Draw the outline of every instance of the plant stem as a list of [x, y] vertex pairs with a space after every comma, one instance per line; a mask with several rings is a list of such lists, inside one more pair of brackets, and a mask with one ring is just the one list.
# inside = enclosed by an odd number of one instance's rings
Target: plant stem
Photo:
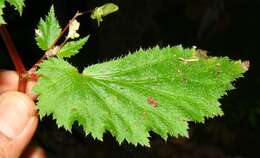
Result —
[[28, 74], [35, 74], [36, 68], [37, 70], [38, 65], [42, 63], [42, 61], [48, 57], [47, 52], [51, 49], [55, 47], [60, 39], [65, 33], [68, 29], [72, 22], [78, 17], [86, 13], [80, 13], [78, 10], [71, 20], [69, 20], [69, 21], [65, 27], [62, 31], [59, 36], [52, 45], [49, 50], [47, 50], [44, 54], [32, 67], [28, 72], [30, 73]]
[[0, 33], [7, 48], [12, 61], [14, 63], [16, 71], [17, 72], [19, 76], [18, 91], [23, 92], [25, 92], [26, 88], [26, 86], [27, 80], [23, 77], [27, 72], [23, 63], [18, 53], [10, 35], [8, 31], [5, 26], [6, 25], [2, 25], [0, 28]]
[[30, 74], [35, 74], [35, 72], [39, 64], [41, 64], [43, 60], [47, 58], [47, 54], [45, 53], [36, 63], [32, 66], [28, 72]]

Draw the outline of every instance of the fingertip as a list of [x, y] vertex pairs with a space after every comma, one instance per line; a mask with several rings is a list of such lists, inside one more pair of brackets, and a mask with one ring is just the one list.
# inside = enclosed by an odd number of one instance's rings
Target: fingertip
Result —
[[30, 116], [34, 116], [37, 115], [37, 109], [35, 104], [31, 97], [26, 94], [20, 92], [14, 91], [8, 91], [10, 92], [3, 93], [0, 97], [5, 99], [6, 97], [8, 100], [12, 100], [12, 102], [18, 101], [16, 102], [20, 103], [24, 103], [22, 104], [26, 106], [26, 108], [24, 107], [27, 112]]
[[23, 154], [22, 154], [21, 158], [45, 158], [47, 157], [45, 152], [43, 148], [35, 146], [30, 146], [32, 147], [27, 148]]
[[18, 74], [14, 71], [4, 70], [0, 70], [0, 94], [8, 91], [12, 91], [17, 90], [19, 77], [18, 78]]
[[[19, 76], [18, 75], [15, 71], [5, 70], [0, 70], [0, 94], [10, 91], [17, 91], [18, 87]], [[30, 80], [27, 81], [26, 90], [26, 95], [27, 95], [34, 100], [36, 100], [37, 96], [37, 94], [32, 91], [32, 87], [36, 84], [36, 81]]]
[[[35, 116], [36, 117], [32, 117], [26, 126], [23, 131], [19, 136], [14, 139], [8, 139], [8, 140], [4, 142], [1, 142], [0, 144], [2, 143], [2, 149], [3, 153], [2, 155], [7, 155], [4, 157], [9, 158], [15, 158], [20, 157], [25, 150], [27, 146], [30, 142], [37, 127], [38, 122], [38, 118]], [[0, 152], [0, 156], [1, 158], [1, 153]], [[1, 145], [0, 148], [1, 150]], [[33, 153], [32, 156], [34, 155]]]
[[19, 92], [11, 91], [12, 92], [7, 92], [0, 95], [0, 122], [1, 132], [5, 133], [6, 137], [14, 138], [18, 136], [24, 129], [26, 125], [27, 125], [31, 118], [37, 116], [37, 112], [36, 107], [32, 99], [28, 97], [28, 96], [24, 94]]
[[8, 138], [0, 143], [1, 144], [0, 149], [2, 148], [5, 153], [3, 153], [9, 157], [18, 157], [29, 143], [36, 129], [38, 124], [38, 120], [37, 111], [35, 104], [32, 99], [28, 96], [22, 93], [14, 91], [10, 91], [12, 92], [7, 92], [0, 95], [0, 132], [3, 138]]

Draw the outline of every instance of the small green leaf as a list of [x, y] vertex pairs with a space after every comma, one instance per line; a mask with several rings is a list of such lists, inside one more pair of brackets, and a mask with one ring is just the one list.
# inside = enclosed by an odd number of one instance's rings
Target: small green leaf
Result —
[[2, 16], [3, 14], [3, 8], [5, 8], [5, 1], [4, 0], [0, 0], [0, 25], [3, 24], [5, 24], [6, 23]]
[[57, 54], [58, 57], [63, 58], [68, 58], [78, 53], [79, 51], [87, 41], [89, 37], [88, 35], [87, 37], [85, 37], [81, 39], [74, 41], [67, 42], [60, 50]]
[[103, 20], [102, 17], [106, 16], [117, 11], [118, 11], [119, 7], [116, 5], [112, 3], [108, 3], [106, 4], [105, 4], [99, 7], [96, 7], [93, 11], [91, 15], [91, 18], [95, 20], [96, 18], [98, 25], [98, 27]]
[[22, 12], [25, 5], [24, 2], [24, 0], [6, 0], [12, 5], [13, 5], [20, 14], [21, 16], [22, 14]]
[[52, 5], [48, 14], [43, 21], [43, 19], [40, 19], [40, 21], [38, 27], [35, 31], [36, 38], [35, 36], [35, 38], [37, 42], [37, 44], [41, 49], [45, 51], [51, 48], [55, 41], [59, 36], [61, 32], [61, 29], [58, 21], [55, 16], [55, 13], [54, 8]]
[[24, 2], [24, 0], [0, 0], [0, 25], [3, 24], [5, 24], [6, 23], [3, 17], [3, 9], [5, 6], [5, 2], [7, 2], [14, 6], [16, 10], [20, 13], [21, 16], [22, 14], [22, 12], [25, 5]]
[[47, 115], [52, 115], [59, 127], [63, 127], [69, 131], [76, 120], [82, 126], [87, 135], [89, 132], [95, 138], [102, 140], [103, 134], [108, 130], [120, 143], [125, 140], [134, 144], [138, 144], [149, 146], [149, 131], [153, 131], [162, 136], [165, 140], [169, 136], [188, 136], [188, 121], [200, 122], [204, 122], [205, 118], [210, 118], [216, 116], [223, 115], [218, 99], [225, 95], [227, 90], [233, 89], [231, 82], [242, 76], [242, 73], [246, 71], [244, 64], [240, 61], [232, 61], [226, 57], [222, 58], [212, 57], [202, 58], [197, 55], [197, 50], [193, 49], [186, 49], [179, 46], [175, 47], [167, 47], [161, 49], [157, 47], [146, 50], [141, 49], [135, 53], [122, 58], [90, 66], [84, 69], [83, 73], [79, 73], [77, 69], [65, 61], [60, 58], [50, 58], [42, 63], [37, 73], [41, 76], [34, 89], [39, 95], [37, 104], [41, 118]]

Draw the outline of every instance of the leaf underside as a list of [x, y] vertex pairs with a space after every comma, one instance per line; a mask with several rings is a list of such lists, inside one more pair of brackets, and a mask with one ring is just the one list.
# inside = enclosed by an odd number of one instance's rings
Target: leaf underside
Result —
[[[59, 127], [63, 127], [69, 131], [76, 120], [82, 126], [87, 135], [89, 133], [95, 138], [102, 140], [104, 132], [109, 131], [120, 143], [125, 140], [133, 144], [138, 144], [149, 146], [149, 131], [153, 131], [162, 136], [165, 140], [169, 136], [188, 136], [188, 121], [203, 122], [205, 118], [211, 118], [215, 116], [223, 115], [218, 99], [227, 93], [225, 92], [233, 88], [231, 82], [240, 77], [245, 70], [240, 61], [232, 61], [226, 57], [220, 58], [215, 57], [203, 58], [194, 58], [198, 52], [194, 49], [184, 49], [180, 46], [161, 48], [156, 47], [148, 50], [140, 50], [134, 53], [118, 59], [90, 66], [84, 69], [83, 73], [79, 73], [77, 69], [61, 58], [50, 58], [42, 63], [37, 73], [42, 76], [33, 90], [39, 94], [38, 103], [39, 113], [41, 118], [47, 115], [52, 115]], [[149, 98], [154, 100], [153, 104]]]
[[3, 24], [7, 23], [4, 21], [3, 14], [3, 10], [5, 7], [5, 2], [7, 2], [11, 5], [15, 7], [14, 8], [20, 13], [21, 16], [22, 14], [22, 12], [25, 5], [24, 0], [0, 0], [0, 25]]

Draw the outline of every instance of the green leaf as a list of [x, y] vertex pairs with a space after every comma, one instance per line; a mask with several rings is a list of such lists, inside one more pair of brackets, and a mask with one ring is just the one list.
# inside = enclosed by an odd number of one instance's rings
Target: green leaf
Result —
[[43, 19], [40, 19], [40, 21], [38, 27], [35, 31], [36, 38], [35, 36], [35, 38], [37, 42], [37, 44], [41, 49], [45, 51], [51, 48], [55, 41], [59, 36], [61, 32], [61, 29], [58, 21], [55, 16], [55, 13], [54, 8], [52, 5], [48, 14], [43, 21]]
[[3, 18], [2, 16], [3, 14], [3, 10], [5, 6], [5, 1], [9, 3], [14, 6], [16, 10], [20, 13], [21, 16], [22, 14], [22, 12], [25, 5], [24, 2], [24, 0], [0, 0], [0, 25], [3, 24], [5, 24], [6, 23]]
[[52, 115], [57, 122], [58, 126], [70, 130], [75, 120], [82, 126], [87, 135], [89, 132], [95, 138], [102, 140], [104, 132], [109, 131], [120, 143], [125, 140], [134, 144], [138, 144], [149, 146], [149, 131], [153, 131], [167, 140], [168, 135], [173, 136], [188, 136], [188, 121], [203, 122], [205, 118], [210, 118], [216, 116], [223, 115], [218, 99], [227, 93], [225, 92], [233, 88], [231, 82], [240, 77], [246, 69], [241, 61], [233, 61], [227, 58], [203, 57], [194, 49], [184, 49], [180, 46], [175, 47], [167, 47], [161, 49], [157, 47], [146, 50], [141, 49], [134, 54], [130, 54], [125, 57], [103, 63], [90, 66], [84, 69], [83, 73], [79, 73], [77, 69], [65, 61], [59, 58], [51, 58], [43, 62], [37, 72], [41, 77], [33, 90], [39, 94], [38, 103], [39, 113], [41, 118], [47, 115]]
[[87, 41], [89, 37], [88, 35], [87, 37], [85, 37], [81, 39], [74, 41], [67, 42], [60, 50], [57, 54], [58, 57], [63, 58], [65, 57], [68, 58], [78, 53], [79, 51]]
[[95, 20], [96, 18], [98, 25], [98, 27], [103, 20], [102, 17], [106, 16], [117, 11], [118, 11], [119, 7], [116, 5], [112, 3], [107, 3], [99, 7], [97, 7], [93, 10], [91, 14], [91, 18]]
[[0, 0], [0, 25], [3, 24], [5, 24], [6, 23], [2, 16], [3, 14], [3, 8], [5, 8], [5, 1], [4, 0]]
[[21, 16], [22, 14], [22, 12], [25, 5], [24, 2], [24, 0], [6, 0], [12, 5], [13, 5], [20, 14]]

